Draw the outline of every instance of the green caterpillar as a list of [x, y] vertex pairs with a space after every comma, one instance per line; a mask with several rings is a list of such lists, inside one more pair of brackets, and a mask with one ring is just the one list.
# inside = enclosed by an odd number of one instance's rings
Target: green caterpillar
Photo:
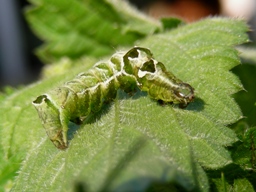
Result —
[[132, 91], [137, 87], [142, 91], [146, 91], [151, 98], [167, 103], [180, 104], [180, 107], [185, 107], [194, 99], [194, 89], [188, 84], [183, 82], [177, 78], [171, 73], [166, 71], [165, 67], [162, 63], [155, 60], [150, 50], [142, 47], [135, 47], [127, 52], [119, 52], [113, 55], [110, 60], [97, 63], [87, 72], [78, 74], [73, 80], [66, 82], [63, 86], [53, 89], [49, 93], [38, 96], [33, 102], [33, 104], [37, 110], [42, 123], [50, 139], [58, 149], [64, 149], [68, 147], [67, 133], [69, 120], [76, 123], [81, 123], [90, 113], [99, 111], [102, 107], [103, 104], [109, 102], [115, 98], [119, 88], [128, 93]]

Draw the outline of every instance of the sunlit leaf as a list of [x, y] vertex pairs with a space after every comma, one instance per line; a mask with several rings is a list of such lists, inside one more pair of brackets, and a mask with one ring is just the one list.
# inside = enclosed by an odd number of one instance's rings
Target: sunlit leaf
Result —
[[33, 85], [11, 95], [2, 103], [1, 120], [2, 134], [6, 136], [1, 141], [5, 151], [5, 156], [8, 157], [17, 152], [30, 150], [24, 162], [14, 186], [13, 191], [23, 190], [28, 191], [71, 191], [77, 186], [82, 186], [89, 191], [109, 190], [114, 191], [128, 189], [132, 190], [139, 189], [144, 190], [153, 182], [169, 182], [177, 184], [188, 190], [207, 191], [209, 187], [207, 177], [202, 167], [210, 169], [217, 169], [229, 164], [233, 161], [225, 148], [238, 140], [235, 133], [225, 126], [236, 121], [242, 117], [240, 109], [231, 97], [232, 94], [242, 89], [242, 85], [236, 76], [229, 71], [240, 62], [233, 46], [247, 41], [246, 26], [242, 21], [227, 19], [216, 18], [203, 20], [199, 22], [181, 27], [174, 30], [157, 35], [153, 35], [135, 45], [149, 47], [157, 60], [161, 61], [179, 78], [195, 87], [196, 99], [185, 110], [171, 105], [161, 106], [143, 93], [137, 92], [132, 98], [119, 90], [116, 100], [105, 107], [100, 113], [92, 115], [91, 123], [82, 125], [71, 138], [70, 147], [65, 151], [61, 151], [55, 148], [46, 135], [31, 102], [36, 96], [49, 90], [74, 77], [76, 73], [88, 69], [92, 64], [76, 66], [66, 74], [53, 77]]

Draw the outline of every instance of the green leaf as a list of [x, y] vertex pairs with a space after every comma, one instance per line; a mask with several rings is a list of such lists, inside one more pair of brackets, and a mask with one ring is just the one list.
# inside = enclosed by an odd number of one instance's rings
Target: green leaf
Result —
[[256, 71], [255, 58], [254, 60], [255, 55], [253, 55], [256, 49], [247, 49], [239, 47], [243, 64], [235, 67], [232, 71], [239, 76], [244, 86], [244, 90], [235, 94], [234, 97], [237, 102], [240, 106], [242, 111], [245, 118], [240, 120], [232, 126], [236, 133], [239, 138], [240, 142], [237, 142], [231, 149], [231, 153], [234, 164], [239, 167], [239, 171], [234, 172], [233, 168], [231, 173], [226, 173], [226, 174], [237, 179], [241, 174], [245, 178], [250, 181], [255, 190], [256, 188], [256, 183], [254, 182], [256, 179], [256, 151], [255, 147], [256, 143], [256, 128], [251, 126], [255, 126], [256, 120], [255, 121], [256, 111], [255, 102], [256, 94], [255, 85], [256, 79], [255, 75]]
[[101, 112], [92, 115], [89, 120], [78, 129], [71, 125], [69, 137], [71, 137], [70, 146], [66, 151], [61, 151], [55, 148], [46, 135], [31, 102], [36, 96], [49, 90], [72, 78], [79, 71], [87, 70], [93, 63], [86, 63], [76, 66], [66, 74], [52, 77], [14, 93], [1, 103], [1, 135], [6, 135], [0, 139], [5, 153], [5, 157], [9, 158], [18, 152], [22, 152], [26, 157], [12, 191], [71, 191], [78, 187], [83, 187], [85, 191], [116, 190], [140, 191], [145, 189], [154, 182], [167, 182], [174, 187], [178, 185], [186, 190], [205, 191], [209, 190], [208, 179], [203, 168], [212, 169], [218, 169], [233, 162], [225, 146], [229, 146], [237, 140], [235, 133], [225, 125], [233, 123], [242, 117], [241, 111], [230, 95], [242, 89], [239, 79], [228, 70], [239, 64], [237, 53], [233, 46], [248, 41], [246, 34], [247, 26], [241, 21], [218, 18], [212, 18], [188, 25], [157, 35], [153, 35], [135, 44], [139, 46], [145, 46], [151, 49], [156, 59], [163, 62], [177, 77], [190, 84], [195, 88], [196, 100], [185, 109], [181, 109], [171, 105], [161, 106], [139, 91], [132, 98], [120, 91], [116, 100], [110, 104], [105, 106]]
[[171, 29], [176, 28], [180, 25], [183, 25], [184, 23], [185, 22], [177, 18], [161, 18], [161, 21], [164, 29]]
[[238, 178], [240, 179], [235, 179], [232, 184], [231, 184], [224, 179], [224, 181], [221, 179], [216, 179], [214, 182], [214, 190], [212, 191], [223, 191], [244, 192], [255, 192], [255, 191], [251, 183], [247, 179], [243, 178]]
[[248, 180], [244, 179], [236, 179], [234, 182], [234, 187], [233, 185], [234, 191], [235, 192], [253, 192], [255, 191], [252, 185]]
[[[13, 179], [17, 174], [18, 169], [19, 171], [21, 160], [21, 158], [19, 154], [16, 154], [16, 155], [9, 159], [0, 158], [0, 191], [10, 191], [13, 185]], [[2, 149], [0, 147], [0, 157], [3, 157], [4, 155], [4, 153]]]
[[35, 5], [26, 10], [26, 16], [32, 28], [38, 36], [46, 42], [37, 52], [41, 59], [47, 62], [55, 61], [59, 59], [64, 55], [74, 59], [79, 58], [84, 55], [101, 56], [109, 54], [113, 52], [113, 48], [119, 46], [131, 45], [137, 40], [162, 28], [161, 27], [160, 23], [149, 19], [130, 8], [128, 4], [122, 1], [108, 0], [86, 0], [88, 1], [80, 0], [53, 0], [30, 0]]
[[[247, 177], [249, 178], [254, 177], [255, 180], [256, 176], [256, 131], [256, 127], [250, 127], [245, 130], [243, 130], [244, 127], [242, 125], [241, 127], [243, 131], [244, 134], [241, 134], [242, 131], [240, 131], [240, 135], [238, 135], [241, 142], [237, 142], [232, 148], [231, 153], [232, 151], [232, 158], [235, 164], [239, 166], [243, 171], [248, 172]], [[236, 130], [237, 132], [239, 131], [237, 130]]]
[[4, 90], [0, 91], [0, 102], [5, 99], [8, 95], [11, 95], [14, 91], [15, 93], [16, 89], [12, 87], [8, 86], [6, 86], [2, 88]]
[[256, 125], [256, 117], [255, 119], [256, 113], [256, 106], [254, 105], [256, 96], [256, 88], [255, 90], [256, 82], [256, 75], [255, 77], [256, 69], [256, 65], [250, 65], [246, 63], [243, 63], [243, 65], [240, 65], [234, 68], [232, 71], [239, 76], [244, 87], [244, 90], [233, 95], [236, 101], [240, 106], [243, 113], [243, 115], [247, 118], [242, 119], [239, 123], [246, 123], [247, 125], [245, 129], [249, 127], [254, 126]]
[[[231, 154], [233, 161], [233, 163], [219, 170], [208, 170], [207, 173], [209, 176], [212, 187], [210, 188], [217, 189], [214, 191], [254, 191], [253, 188], [255, 189], [256, 185], [255, 181], [256, 179], [256, 152], [255, 147], [256, 139], [256, 128], [254, 127], [248, 128], [244, 131], [244, 126], [239, 123], [236, 128], [238, 135], [240, 141], [235, 143], [230, 149]], [[224, 180], [223, 175], [226, 175]], [[222, 176], [220, 179], [220, 174]], [[223, 189], [226, 188], [226, 190]]]

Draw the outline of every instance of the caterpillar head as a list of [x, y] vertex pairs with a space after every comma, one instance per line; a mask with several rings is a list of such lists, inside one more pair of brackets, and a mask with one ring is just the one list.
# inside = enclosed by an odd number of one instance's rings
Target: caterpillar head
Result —
[[186, 107], [189, 103], [193, 101], [194, 97], [194, 90], [189, 84], [185, 83], [181, 82], [183, 83], [179, 83], [178, 86], [173, 89], [174, 91], [173, 90], [174, 96], [175, 94], [174, 101], [172, 102], [176, 103], [179, 103], [181, 108], [182, 108]]

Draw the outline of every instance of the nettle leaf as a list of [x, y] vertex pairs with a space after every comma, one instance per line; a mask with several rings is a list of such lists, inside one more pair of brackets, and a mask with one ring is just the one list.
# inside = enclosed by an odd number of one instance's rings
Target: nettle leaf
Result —
[[34, 5], [27, 9], [26, 16], [32, 28], [38, 36], [46, 42], [37, 52], [40, 58], [47, 62], [57, 61], [64, 55], [74, 59], [79, 58], [84, 55], [99, 56], [103, 56], [112, 53], [114, 47], [131, 45], [136, 40], [140, 39], [145, 36], [161, 29], [161, 24], [140, 14], [123, 1], [107, 0], [72, 0], [57, 0], [53, 1], [49, 0], [30, 0]]
[[223, 175], [222, 178], [218, 179], [214, 179], [214, 185], [215, 191], [226, 191], [243, 192], [253, 192], [255, 191], [254, 188], [250, 182], [250, 181], [245, 178], [238, 178], [233, 180], [232, 183], [228, 182], [228, 179], [227, 181]]
[[233, 123], [242, 117], [240, 109], [230, 95], [242, 89], [239, 79], [228, 70], [239, 64], [239, 59], [234, 46], [248, 41], [246, 33], [247, 27], [244, 22], [236, 20], [220, 18], [212, 18], [188, 25], [157, 35], [153, 35], [142, 41], [137, 42], [136, 46], [143, 46], [151, 49], [156, 59], [164, 63], [169, 71], [171, 71], [179, 78], [193, 86], [195, 90], [196, 100], [185, 109], [181, 109], [175, 106], [169, 105], [162, 106], [142, 92], [138, 92], [131, 97], [119, 90], [116, 99], [97, 114], [92, 114], [88, 121], [78, 129], [71, 124], [70, 131], [70, 147], [64, 151], [56, 149], [46, 135], [31, 102], [37, 96], [59, 85], [64, 81], [72, 79], [77, 71], [89, 69], [86, 66], [75, 67], [68, 74], [50, 78], [29, 87], [9, 97], [2, 104], [4, 113], [0, 114], [3, 118], [2, 133], [6, 136], [1, 140], [7, 157], [19, 151], [25, 151], [30, 149], [14, 185], [13, 191], [23, 190], [28, 191], [71, 191], [78, 188], [87, 191], [141, 191], [156, 183], [169, 182], [168, 188], [178, 185], [187, 190], [205, 191], [209, 189], [208, 178], [203, 169], [218, 169], [231, 163], [232, 159], [225, 148], [238, 140], [235, 133], [225, 125]]
[[[8, 159], [2, 158], [0, 158], [0, 191], [10, 191], [13, 185], [13, 179], [16, 175], [17, 177], [17, 172], [20, 168], [20, 165], [22, 161], [22, 157], [17, 154]], [[4, 155], [3, 151], [0, 147], [0, 157], [3, 157]]]
[[236, 129], [241, 129], [244, 131], [243, 135], [239, 135], [239, 139], [242, 141], [237, 143], [236, 144], [232, 149], [232, 157], [234, 161], [234, 163], [238, 165], [243, 169], [249, 171], [255, 169], [256, 165], [256, 153], [255, 149], [256, 139], [256, 127], [247, 127], [245, 131], [244, 129], [244, 126], [239, 125]]

